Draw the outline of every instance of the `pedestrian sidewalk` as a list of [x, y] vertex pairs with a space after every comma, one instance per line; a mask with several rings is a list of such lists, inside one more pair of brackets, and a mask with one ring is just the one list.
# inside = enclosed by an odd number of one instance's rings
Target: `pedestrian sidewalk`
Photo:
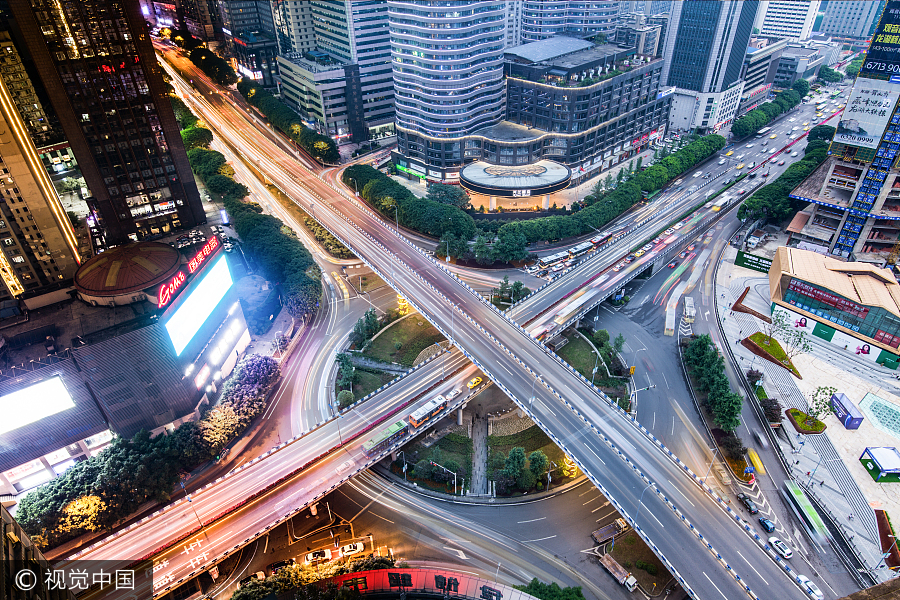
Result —
[[[841, 455], [837, 451], [828, 434], [799, 436], [785, 419], [782, 425], [783, 435], [776, 436], [781, 453], [794, 480], [826, 510], [834, 523], [868, 569], [874, 569], [881, 559], [874, 514], [868, 500]], [[822, 373], [799, 360], [798, 368], [803, 367], [800, 374], [806, 373], [807, 378], [799, 382], [784, 368], [757, 357], [737, 342], [742, 338], [761, 330], [760, 324], [756, 318], [745, 313], [731, 312], [731, 306], [749, 284], [751, 290], [744, 302], [754, 309], [763, 303], [752, 295], [768, 294], [768, 281], [762, 274], [733, 265], [737, 249], [729, 245], [723, 252], [716, 276], [715, 308], [723, 336], [740, 369], [745, 373], [751, 367], [764, 373], [763, 385], [768, 393], [778, 399], [785, 408], [808, 409], [805, 393], [820, 385], [828, 385], [820, 381]], [[872, 575], [880, 582], [889, 579], [892, 573], [885, 568]], [[835, 418], [830, 428], [840, 427]], [[769, 314], [767, 305], [761, 312]]]

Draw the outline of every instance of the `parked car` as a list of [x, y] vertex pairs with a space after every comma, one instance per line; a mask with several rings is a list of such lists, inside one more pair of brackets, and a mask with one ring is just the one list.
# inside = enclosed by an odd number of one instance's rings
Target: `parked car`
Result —
[[275, 574], [282, 569], [286, 567], [293, 566], [297, 563], [294, 558], [287, 559], [275, 562], [268, 565], [267, 569], [271, 574]]
[[326, 548], [327, 549], [316, 550], [311, 552], [306, 555], [306, 563], [312, 564], [320, 562], [329, 561], [332, 559], [332, 554], [331, 550]]
[[737, 498], [750, 513], [751, 514], [756, 514], [759, 512], [757, 507], [753, 501], [750, 497], [743, 493], [738, 493]]
[[775, 529], [775, 524], [770, 520], [761, 516], [758, 520], [760, 524], [767, 533], [772, 533]]
[[783, 541], [776, 537], [769, 537], [768, 542], [779, 555], [786, 559], [790, 559], [792, 556], [792, 551]]
[[261, 581], [265, 579], [266, 575], [263, 571], [258, 571], [242, 579], [238, 583], [238, 589], [244, 586], [248, 583], [253, 580], [257, 580]]
[[342, 546], [340, 549], [341, 556], [349, 556], [363, 552], [365, 550], [365, 546], [363, 542], [357, 542]]

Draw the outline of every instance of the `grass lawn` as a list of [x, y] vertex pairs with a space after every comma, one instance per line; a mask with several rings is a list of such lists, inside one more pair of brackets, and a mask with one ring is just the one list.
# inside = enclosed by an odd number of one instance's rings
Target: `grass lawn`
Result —
[[578, 335], [573, 335], [568, 338], [570, 341], [557, 351], [559, 356], [584, 376], [590, 380], [595, 363], [597, 364], [598, 372], [598, 376], [605, 377], [606, 371], [602, 368], [597, 360], [597, 356], [590, 344]]
[[797, 409], [792, 408], [787, 412], [792, 416], [796, 428], [803, 432], [812, 433], [821, 433], [825, 428], [825, 424], [818, 420], [813, 420], [812, 426], [805, 424], [808, 418], [807, 414]]
[[[673, 577], [653, 552], [633, 530], [616, 539], [610, 553], [617, 562], [634, 576], [642, 588], [652, 593], [661, 591]], [[639, 560], [656, 566], [656, 575], [651, 575], [646, 571], [635, 566]], [[601, 564], [600, 569], [605, 569]]]
[[[522, 447], [527, 455], [536, 450], [541, 450], [547, 455], [548, 459], [561, 466], [566, 454], [535, 424], [529, 428], [515, 434], [506, 436], [496, 436], [492, 435], [488, 437], [488, 457], [496, 451], [500, 451], [506, 456], [513, 447]], [[551, 481], [555, 483], [571, 480], [562, 476], [558, 468], [551, 474]]]
[[882, 483], [900, 483], [900, 475], [894, 474], [888, 474], [882, 475], [881, 480], [877, 479], [878, 475], [878, 469], [874, 462], [870, 459], [866, 458], [867, 459], [860, 459], [861, 464], [866, 468], [866, 470], [873, 480]]
[[786, 353], [777, 340], [773, 338], [770, 340], [766, 335], [761, 332], [753, 333], [749, 338], [763, 351], [768, 354], [772, 361], [791, 371], [796, 376], [800, 379], [800, 374], [788, 357]]
[[394, 362], [407, 366], [413, 366], [413, 362], [420, 352], [426, 348], [445, 339], [439, 332], [422, 317], [418, 314], [396, 321], [380, 334], [365, 351], [364, 355], [385, 362]]
[[[357, 382], [352, 386], [352, 390], [354, 397], [354, 401], [361, 399], [378, 388], [394, 379], [395, 375], [385, 372], [379, 373], [375, 373], [357, 368], [356, 372], [357, 378]], [[336, 396], [341, 390], [336, 384], [335, 392]]]
[[[433, 460], [443, 465], [452, 460], [462, 467], [466, 473], [457, 476], [458, 492], [462, 492], [461, 487], [464, 482], [469, 485], [471, 476], [473, 448], [471, 439], [461, 435], [449, 434], [433, 445], [427, 448], [417, 443], [403, 448], [408, 463], [407, 480], [429, 489], [446, 493], [453, 493], [453, 482], [452, 477], [448, 483], [439, 483], [434, 481], [414, 477], [414, 463], [423, 460]], [[402, 467], [402, 458], [398, 458], [398, 461], [391, 465], [392, 471], [399, 476], [403, 476]]]
[[763, 400], [768, 398], [767, 394], [763, 386], [759, 385], [758, 387], [757, 385], [755, 392], [758, 399]]
[[359, 276], [353, 276], [347, 277], [351, 284], [358, 292], [363, 293], [370, 292], [385, 285], [385, 282], [377, 275], [373, 273], [368, 273], [370, 274]]

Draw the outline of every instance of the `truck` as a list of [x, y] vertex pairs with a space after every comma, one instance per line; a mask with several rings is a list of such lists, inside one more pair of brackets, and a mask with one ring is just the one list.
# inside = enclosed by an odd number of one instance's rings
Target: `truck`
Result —
[[694, 299], [691, 297], [684, 297], [684, 321], [687, 323], [693, 323], [695, 319], [696, 314], [696, 310], [694, 304]]
[[597, 544], [602, 545], [613, 538], [617, 535], [627, 530], [628, 526], [627, 522], [622, 518], [617, 518], [614, 522], [610, 524], [592, 532], [591, 537]]
[[614, 560], [610, 554], [605, 554], [599, 557], [601, 563], [620, 585], [623, 585], [629, 592], [633, 592], [637, 586], [637, 580]]

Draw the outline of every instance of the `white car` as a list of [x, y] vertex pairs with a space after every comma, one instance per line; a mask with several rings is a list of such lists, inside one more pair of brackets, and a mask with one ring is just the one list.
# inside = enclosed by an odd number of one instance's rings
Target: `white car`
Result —
[[750, 148], [754, 147], [754, 143], [750, 143], [745, 146], [746, 148]]
[[648, 243], [649, 244], [644, 245], [642, 248], [645, 252], [651, 250], [653, 247], [653, 245]]
[[801, 582], [801, 585], [806, 587], [813, 594], [817, 600], [824, 600], [824, 596], [820, 589], [810, 580], [806, 577], [802, 575], [797, 575], [797, 579]]
[[702, 171], [698, 171], [693, 174], [694, 179], [701, 176], [703, 172]]
[[771, 148], [769, 151], [770, 154], [776, 153], [778, 149], [776, 148]]
[[458, 396], [460, 394], [460, 390], [456, 389], [452, 390], [446, 394], [446, 399], [451, 400]]
[[332, 554], [331, 550], [326, 548], [326, 549], [317, 550], [309, 553], [306, 556], [306, 562], [310, 564], [320, 562], [328, 561], [332, 560]]
[[718, 161], [718, 164], [721, 165], [725, 164], [726, 160], [727, 159], [723, 158]]
[[355, 463], [352, 459], [346, 461], [337, 467], [336, 472], [339, 476], [343, 474], [352, 468]]
[[791, 157], [796, 157], [798, 156], [798, 152], [796, 151], [795, 151], [790, 154]]
[[350, 556], [364, 551], [365, 547], [364, 543], [360, 542], [356, 542], [341, 547], [340, 552], [341, 556]]
[[790, 559], [792, 556], [792, 552], [785, 542], [776, 537], [769, 537], [768, 542], [779, 555], [786, 559]]

